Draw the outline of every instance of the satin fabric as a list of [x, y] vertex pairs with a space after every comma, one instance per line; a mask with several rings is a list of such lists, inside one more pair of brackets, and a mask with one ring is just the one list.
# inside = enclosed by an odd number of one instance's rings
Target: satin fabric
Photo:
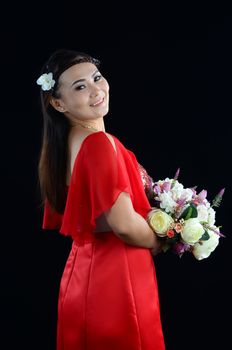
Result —
[[45, 206], [42, 229], [58, 229], [60, 233], [71, 236], [73, 240], [72, 248], [61, 279], [58, 306], [57, 339], [57, 350], [165, 350], [160, 314], [158, 290], [154, 262], [149, 249], [126, 244], [111, 231], [94, 233], [96, 225], [95, 219], [112, 206], [119, 194], [123, 191], [129, 193], [135, 210], [145, 218], [151, 208], [145, 193], [144, 187], [139, 170], [139, 164], [134, 153], [124, 147], [122, 143], [113, 135], [116, 147], [116, 153], [105, 132], [97, 132], [87, 136], [82, 144], [75, 161], [70, 184], [67, 190], [67, 199], [65, 209], [62, 215], [51, 210], [48, 201]]

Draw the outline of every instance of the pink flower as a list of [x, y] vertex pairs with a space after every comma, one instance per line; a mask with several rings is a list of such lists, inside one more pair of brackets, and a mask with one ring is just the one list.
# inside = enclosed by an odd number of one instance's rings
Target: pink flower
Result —
[[175, 226], [175, 230], [178, 234], [179, 233], [182, 231], [183, 227], [181, 223], [176, 223]]
[[224, 193], [225, 189], [224, 187], [221, 191], [220, 189], [220, 193], [219, 191], [218, 196], [222, 197]]
[[155, 194], [159, 195], [161, 193], [161, 189], [159, 185], [155, 185], [153, 188], [153, 189], [155, 193]]
[[180, 168], [178, 168], [174, 177], [174, 180], [177, 180], [178, 177], [180, 172]]
[[181, 206], [185, 205], [186, 201], [184, 197], [183, 199], [177, 199], [176, 203], [177, 203], [179, 207], [183, 207]]
[[164, 182], [161, 186], [162, 191], [170, 191], [171, 187], [171, 183], [169, 182]]
[[203, 204], [205, 199], [206, 199], [207, 193], [207, 191], [206, 190], [202, 190], [193, 200], [193, 202], [195, 205], [202, 204]]

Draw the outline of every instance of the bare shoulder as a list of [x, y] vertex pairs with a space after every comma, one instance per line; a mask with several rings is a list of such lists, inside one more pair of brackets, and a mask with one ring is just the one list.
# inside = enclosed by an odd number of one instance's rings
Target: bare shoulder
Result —
[[70, 132], [68, 138], [68, 155], [67, 174], [67, 183], [69, 183], [73, 169], [75, 161], [76, 158], [80, 150], [82, 144], [86, 137], [91, 134], [91, 132], [83, 130], [84, 131], [80, 131]]
[[87, 136], [91, 134], [91, 132], [85, 131], [79, 131], [75, 132], [70, 132], [68, 140], [69, 149], [74, 158], [76, 158], [77, 153], [79, 150], [81, 146], [81, 145]]

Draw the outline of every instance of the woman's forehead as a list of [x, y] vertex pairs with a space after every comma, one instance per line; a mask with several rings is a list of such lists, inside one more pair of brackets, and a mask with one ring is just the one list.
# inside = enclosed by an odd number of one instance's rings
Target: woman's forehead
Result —
[[61, 74], [59, 79], [62, 84], [66, 85], [66, 84], [70, 85], [71, 84], [75, 81], [81, 79], [87, 79], [97, 70], [98, 70], [96, 66], [93, 63], [89, 62], [81, 62], [83, 63], [79, 63], [72, 66], [67, 69]]

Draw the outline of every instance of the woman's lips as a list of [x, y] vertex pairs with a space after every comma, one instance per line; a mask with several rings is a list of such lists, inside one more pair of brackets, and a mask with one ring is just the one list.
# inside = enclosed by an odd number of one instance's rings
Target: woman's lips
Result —
[[96, 102], [96, 103], [90, 105], [93, 107], [97, 107], [101, 105], [104, 101], [104, 98], [101, 99]]

